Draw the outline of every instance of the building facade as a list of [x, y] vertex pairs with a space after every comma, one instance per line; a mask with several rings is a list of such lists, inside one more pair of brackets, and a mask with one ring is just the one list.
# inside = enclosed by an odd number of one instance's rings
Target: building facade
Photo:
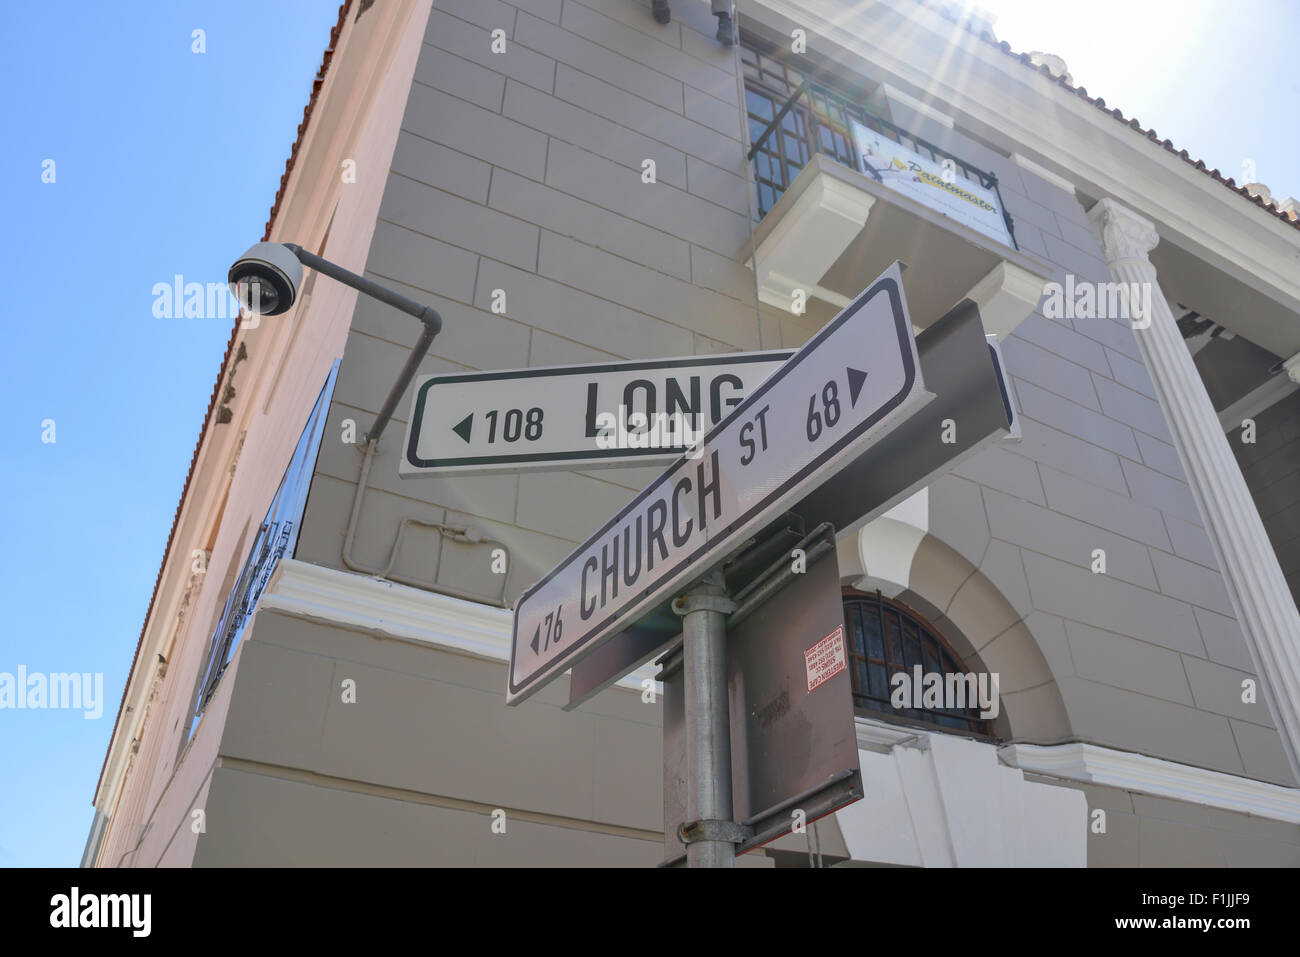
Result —
[[[1300, 228], [1292, 202], [1232, 183], [1076, 87], [1058, 58], [1010, 52], [984, 24], [937, 2], [743, 0], [729, 46], [706, 0], [671, 0], [668, 24], [641, 0], [350, 0], [342, 8], [263, 238], [294, 243], [438, 309], [445, 324], [419, 372], [461, 372], [799, 347], [895, 259], [918, 334], [967, 298], [1001, 348], [1021, 433], [983, 446], [898, 503], [837, 535], [865, 798], [740, 859], [745, 866], [808, 866], [813, 847], [824, 864], [1129, 866], [1300, 865], [1300, 792], [1293, 762], [1300, 731], [1300, 395]], [[659, 474], [653, 467], [399, 478], [410, 389], [373, 454], [364, 439], [420, 332], [410, 318], [310, 271], [293, 312], [235, 327], [191, 467], [96, 793], [86, 866], [338, 865], [653, 866], [681, 852], [664, 839], [662, 710], [648, 665], [569, 712], [567, 678], [514, 708], [504, 703], [513, 600]], [[999, 676], [997, 714], [896, 708], [885, 685], [914, 665]], [[915, 193], [923, 174], [991, 216], [968, 221]], [[863, 143], [919, 162], [872, 165]]]

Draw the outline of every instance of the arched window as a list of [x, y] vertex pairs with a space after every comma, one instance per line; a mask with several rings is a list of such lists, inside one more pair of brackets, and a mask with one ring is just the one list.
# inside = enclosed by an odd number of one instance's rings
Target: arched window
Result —
[[[989, 675], [972, 674], [935, 628], [915, 611], [878, 593], [868, 594], [845, 589], [843, 603], [853, 696], [856, 709], [913, 722], [922, 722], [982, 736], [992, 736], [992, 722], [981, 717], [980, 692], [998, 694]], [[937, 707], [927, 706], [911, 692], [919, 689], [926, 675], [937, 674], [942, 677], [944, 694]], [[893, 675], [901, 673], [908, 687], [897, 693]], [[905, 702], [909, 707], [896, 707], [891, 698]], [[915, 666], [921, 667], [921, 681], [916, 680]]]

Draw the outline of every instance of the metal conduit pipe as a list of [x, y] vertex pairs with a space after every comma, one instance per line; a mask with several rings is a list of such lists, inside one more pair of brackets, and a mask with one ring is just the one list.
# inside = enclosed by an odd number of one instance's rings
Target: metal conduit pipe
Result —
[[313, 254], [294, 244], [284, 244], [302, 263], [323, 274], [420, 320], [424, 328], [398, 378], [391, 389], [371, 429], [365, 436], [370, 444], [377, 442], [391, 419], [397, 403], [414, 377], [433, 340], [442, 329], [442, 319], [437, 310], [408, 298]]
[[302, 264], [418, 319], [424, 325], [421, 334], [385, 400], [370, 430], [366, 433], [363, 459], [342, 552], [343, 563], [351, 570], [469, 601], [484, 602], [484, 597], [422, 580], [392, 574], [406, 529], [413, 525], [437, 529], [442, 536], [459, 543], [496, 545], [506, 553], [506, 568], [499, 595], [488, 603], [504, 608], [512, 559], [509, 548], [500, 541], [483, 537], [467, 527], [456, 527], [412, 517], [403, 518], [386, 563], [381, 569], [367, 565], [354, 558], [355, 533], [379, 441], [391, 420], [399, 401], [414, 378], [434, 339], [442, 328], [442, 319], [437, 310], [408, 298], [311, 253], [296, 244], [284, 244]]
[[506, 556], [506, 572], [502, 577], [501, 591], [496, 599], [486, 600], [492, 606], [505, 608], [509, 574], [513, 564], [513, 557], [508, 546], [496, 539], [484, 538], [469, 528], [450, 526], [413, 517], [404, 518], [401, 523], [387, 562], [383, 567], [368, 566], [354, 558], [355, 534], [368, 484], [370, 469], [377, 451], [377, 440], [369, 439], [363, 451], [363, 459], [342, 551], [342, 562], [351, 570], [464, 600], [483, 603], [484, 597], [430, 582], [392, 574], [405, 529], [410, 525], [418, 525], [437, 529], [443, 535], [461, 543], [495, 545], [503, 549]]

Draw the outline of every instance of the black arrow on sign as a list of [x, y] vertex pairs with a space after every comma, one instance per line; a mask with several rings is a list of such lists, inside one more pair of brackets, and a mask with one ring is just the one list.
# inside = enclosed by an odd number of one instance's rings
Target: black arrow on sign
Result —
[[453, 431], [461, 437], [466, 443], [470, 442], [473, 414], [472, 412], [460, 422], [453, 427]]
[[849, 378], [851, 406], [855, 406], [863, 385], [865, 382], [868, 374], [864, 372], [848, 367], [847, 374]]
[[530, 645], [535, 654], [539, 652], [540, 636], [540, 623], [530, 644]]

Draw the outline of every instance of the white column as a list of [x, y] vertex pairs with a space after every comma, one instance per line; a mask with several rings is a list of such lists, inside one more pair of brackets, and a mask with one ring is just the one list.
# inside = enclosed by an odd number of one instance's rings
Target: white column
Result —
[[1150, 289], [1151, 316], [1134, 320], [1134, 332], [1224, 577], [1258, 677], [1268, 686], [1272, 712], [1294, 774], [1300, 780], [1300, 616], [1245, 481], [1158, 281], [1148, 254], [1160, 239], [1153, 224], [1108, 198], [1100, 200], [1088, 214], [1113, 278], [1120, 283], [1145, 283]]

